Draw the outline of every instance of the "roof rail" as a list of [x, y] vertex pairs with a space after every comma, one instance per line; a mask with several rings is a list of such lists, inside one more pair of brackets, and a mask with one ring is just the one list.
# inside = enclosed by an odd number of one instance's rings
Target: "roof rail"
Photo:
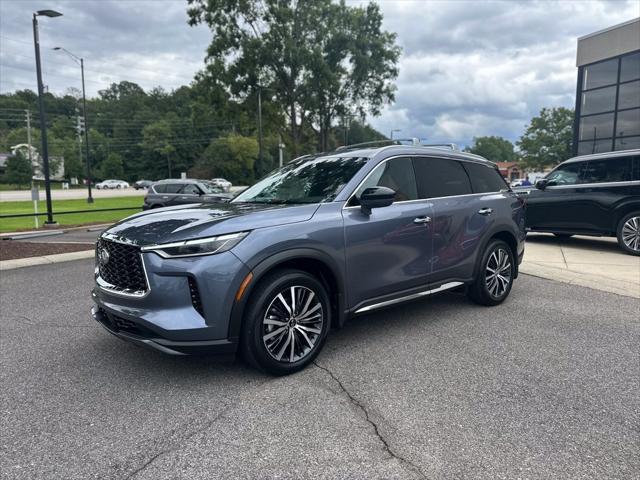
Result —
[[448, 148], [454, 151], [460, 150], [455, 143], [427, 144], [422, 143], [420, 139], [413, 137], [407, 138], [390, 139], [371, 141], [337, 147], [335, 151], [343, 151], [375, 146], [380, 145], [380, 146], [405, 145], [407, 141], [413, 146], [431, 147], [440, 148]]

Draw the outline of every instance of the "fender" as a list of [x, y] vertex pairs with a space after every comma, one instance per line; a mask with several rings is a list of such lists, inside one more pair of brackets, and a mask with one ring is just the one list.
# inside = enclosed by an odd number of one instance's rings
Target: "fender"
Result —
[[613, 207], [611, 216], [612, 220], [611, 230], [615, 235], [617, 232], [618, 224], [623, 217], [628, 214], [634, 211], [640, 211], [640, 196], [633, 196], [625, 198]]
[[235, 302], [233, 307], [229, 324], [228, 336], [230, 339], [239, 337], [242, 325], [244, 311], [253, 290], [262, 278], [267, 273], [279, 265], [292, 260], [301, 259], [310, 259], [322, 262], [332, 273], [337, 282], [337, 318], [334, 319], [334, 325], [342, 327], [345, 321], [345, 304], [344, 273], [338, 264], [328, 254], [316, 249], [310, 248], [299, 248], [278, 252], [263, 260], [252, 269], [253, 277], [240, 302]]
[[519, 271], [517, 247], [520, 242], [518, 240], [518, 232], [512, 225], [501, 223], [493, 226], [483, 235], [484, 237], [477, 251], [476, 256], [477, 254], [473, 275], [473, 279], [477, 278], [479, 267], [480, 269], [480, 261], [485, 250], [491, 238], [498, 233], [505, 232], [511, 235], [515, 239], [516, 243], [515, 261], [516, 265], [515, 275], [514, 278], [517, 278]]

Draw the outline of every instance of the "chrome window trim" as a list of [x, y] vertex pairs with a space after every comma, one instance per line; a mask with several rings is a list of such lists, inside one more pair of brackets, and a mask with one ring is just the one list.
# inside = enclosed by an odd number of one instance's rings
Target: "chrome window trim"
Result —
[[[388, 161], [399, 158], [433, 158], [464, 162], [468, 160], [448, 156], [400, 154], [389, 157], [383, 160], [376, 165], [372, 169], [359, 183], [344, 203], [342, 210], [353, 209], [360, 209], [360, 205], [354, 206], [348, 206], [349, 203], [359, 189], [368, 179], [378, 167]], [[393, 205], [420, 202], [427, 202], [440, 199], [449, 198], [456, 198], [481, 195], [486, 195], [503, 194], [511, 192], [511, 190], [505, 189], [499, 191], [475, 193], [437, 197], [433, 197], [427, 198], [393, 202]], [[490, 169], [492, 166], [480, 163]], [[478, 163], [480, 162], [469, 162], [472, 163]], [[417, 185], [417, 178], [416, 180], [416, 187]]]
[[423, 291], [398, 298], [381, 302], [360, 308], [355, 311], [356, 314], [367, 312], [373, 310], [387, 306], [411, 300], [426, 296], [457, 287], [463, 285], [463, 282], [454, 281], [446, 283], [437, 288]]
[[576, 188], [606, 187], [627, 186], [631, 186], [640, 185], [640, 180], [633, 180], [629, 181], [611, 182], [587, 183], [579, 183], [568, 185], [554, 185], [548, 186], [544, 189], [551, 189], [556, 190]]

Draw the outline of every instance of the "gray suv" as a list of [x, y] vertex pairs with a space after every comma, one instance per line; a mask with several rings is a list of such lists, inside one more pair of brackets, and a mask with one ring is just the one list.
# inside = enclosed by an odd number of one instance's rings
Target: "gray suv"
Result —
[[229, 201], [233, 195], [205, 180], [182, 179], [178, 180], [169, 179], [154, 183], [149, 187], [144, 199], [143, 210], [179, 205], [183, 205], [197, 203], [213, 203]]
[[117, 337], [171, 354], [202, 352], [231, 353], [239, 351], [248, 363], [273, 374], [287, 374], [302, 369], [317, 356], [331, 327], [341, 327], [348, 317], [452, 289], [465, 288], [470, 299], [482, 305], [496, 305], [507, 299], [524, 252], [525, 222], [523, 203], [507, 186], [494, 164], [480, 157], [453, 150], [416, 145], [392, 145], [381, 147], [355, 147], [296, 159], [253, 185], [228, 203], [192, 205], [159, 209], [133, 215], [105, 231], [97, 241], [93, 317]]

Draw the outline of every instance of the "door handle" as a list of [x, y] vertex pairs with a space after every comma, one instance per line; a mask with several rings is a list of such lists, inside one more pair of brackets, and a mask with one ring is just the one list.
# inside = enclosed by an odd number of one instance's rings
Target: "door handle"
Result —
[[431, 218], [428, 216], [424, 216], [422, 217], [416, 217], [413, 221], [413, 223], [418, 224], [426, 224], [431, 222]]
[[479, 214], [487, 216], [492, 214], [493, 213], [493, 209], [489, 208], [483, 208], [478, 211]]

